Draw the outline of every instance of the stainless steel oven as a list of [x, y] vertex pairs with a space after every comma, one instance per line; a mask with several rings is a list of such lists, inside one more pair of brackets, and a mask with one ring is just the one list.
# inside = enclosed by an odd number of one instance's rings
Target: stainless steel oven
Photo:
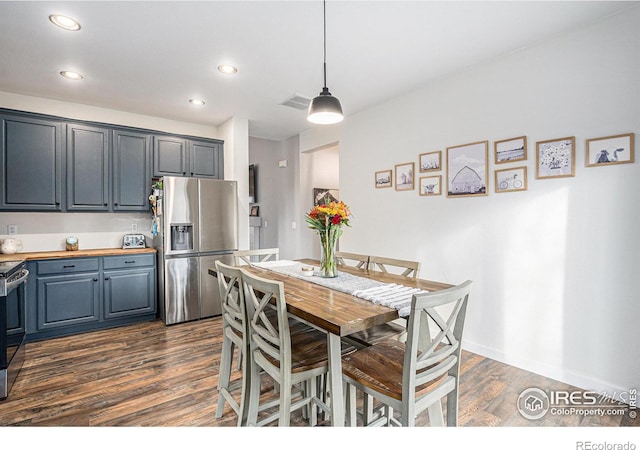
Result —
[[0, 400], [5, 400], [22, 367], [24, 360], [26, 328], [26, 284], [29, 274], [24, 260], [0, 262]]

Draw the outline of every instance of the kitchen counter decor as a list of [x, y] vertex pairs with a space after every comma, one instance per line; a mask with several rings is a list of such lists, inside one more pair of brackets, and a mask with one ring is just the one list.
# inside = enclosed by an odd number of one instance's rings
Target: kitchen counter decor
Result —
[[66, 250], [69, 251], [77, 251], [79, 247], [78, 239], [73, 236], [71, 236], [66, 239]]

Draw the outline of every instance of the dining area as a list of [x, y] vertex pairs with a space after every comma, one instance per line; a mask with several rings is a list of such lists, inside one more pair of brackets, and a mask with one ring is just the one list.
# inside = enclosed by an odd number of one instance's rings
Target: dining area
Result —
[[[293, 411], [299, 410], [306, 424], [312, 426], [321, 423], [333, 426], [412, 426], [427, 423], [433, 426], [456, 426], [458, 422], [458, 405], [461, 346], [466, 311], [472, 283], [468, 280], [456, 285], [419, 278], [420, 262], [335, 251], [335, 270], [328, 276], [323, 276], [323, 261], [310, 259], [286, 260], [279, 258], [279, 248], [235, 251], [233, 266], [218, 262], [208, 272], [218, 280], [222, 305], [223, 340], [218, 385], [217, 419], [230, 413], [238, 426], [289, 425]], [[265, 378], [274, 392], [264, 392]]]

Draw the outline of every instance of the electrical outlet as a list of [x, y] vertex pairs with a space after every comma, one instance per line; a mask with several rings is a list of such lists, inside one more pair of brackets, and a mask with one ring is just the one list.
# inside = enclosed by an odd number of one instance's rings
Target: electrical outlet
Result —
[[263, 224], [265, 228], [268, 227], [268, 223], [267, 220], [264, 220]]
[[133, 232], [137, 232], [138, 231], [138, 227], [136, 223], [133, 223], [131, 227], [131, 229]]
[[297, 223], [294, 221], [292, 221], [291, 224], [292, 229], [296, 229], [297, 227]]
[[9, 224], [11, 225], [7, 225], [7, 234], [9, 235], [13, 235], [17, 234], [17, 225], [13, 224]]

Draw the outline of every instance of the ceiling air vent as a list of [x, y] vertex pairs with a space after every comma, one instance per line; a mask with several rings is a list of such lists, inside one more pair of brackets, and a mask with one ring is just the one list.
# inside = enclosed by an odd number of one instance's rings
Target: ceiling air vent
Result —
[[295, 94], [290, 98], [281, 103], [282, 105], [290, 107], [301, 110], [307, 110], [311, 99], [302, 96], [297, 94]]

